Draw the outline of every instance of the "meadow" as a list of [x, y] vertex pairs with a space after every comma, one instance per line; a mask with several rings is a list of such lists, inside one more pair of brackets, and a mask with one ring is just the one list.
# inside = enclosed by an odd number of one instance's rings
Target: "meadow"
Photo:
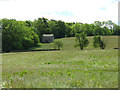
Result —
[[[102, 50], [93, 47], [92, 44], [93, 37], [89, 36], [88, 38], [90, 42], [89, 46], [81, 50], [79, 48], [75, 48], [73, 45], [75, 41], [74, 42], [74, 37], [68, 38], [64, 38], [60, 39], [63, 43], [63, 48], [59, 51], [44, 51], [24, 52], [19, 52], [3, 53], [2, 56], [2, 87], [11, 88], [117, 88], [118, 86], [118, 49], [113, 49], [118, 47], [118, 36], [102, 36], [104, 37], [101, 37], [105, 39], [107, 44], [106, 49]], [[46, 44], [42, 44], [41, 47], [33, 48], [31, 49], [43, 49], [54, 48], [53, 42], [48, 44], [46, 42]]]

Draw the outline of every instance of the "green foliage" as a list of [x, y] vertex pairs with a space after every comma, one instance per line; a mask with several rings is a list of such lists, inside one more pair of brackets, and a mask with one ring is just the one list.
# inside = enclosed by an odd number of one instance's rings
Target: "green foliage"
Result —
[[76, 33], [80, 33], [84, 30], [81, 29], [81, 24], [77, 23], [72, 26], [72, 31], [71, 32], [74, 36]]
[[39, 39], [37, 34], [34, 34], [36, 33], [32, 30], [34, 29], [33, 27], [29, 25], [30, 26], [26, 26], [26, 23], [21, 21], [12, 20], [10, 19], [11, 20], [7, 19], [2, 19], [2, 44], [3, 48], [2, 46], [3, 51], [9, 52], [8, 51], [18, 50], [27, 49], [32, 47], [38, 44], [36, 43], [39, 43]]
[[84, 32], [82, 33], [78, 34], [80, 33], [76, 33], [75, 38], [76, 38], [76, 42], [74, 46], [76, 47], [80, 47], [80, 48], [82, 51], [85, 46], [86, 48], [89, 43], [88, 39], [85, 37], [87, 36]]
[[22, 49], [23, 48], [22, 45], [23, 31], [22, 23], [19, 23], [14, 20], [11, 20], [3, 19], [2, 24], [2, 29], [3, 27], [2, 32], [2, 47], [3, 45], [2, 49], [3, 47], [3, 51], [9, 51], [17, 49]]
[[104, 49], [106, 46], [106, 44], [104, 40], [101, 40], [101, 36], [99, 35], [95, 36], [94, 35], [93, 45], [95, 48], [100, 47], [102, 49]]
[[116, 35], [120, 35], [120, 26], [115, 24], [114, 23], [113, 30], [113, 34]]
[[54, 47], [56, 48], [57, 47], [60, 51], [60, 49], [63, 45], [62, 41], [58, 40], [54, 42]]
[[33, 23], [34, 23], [35, 31], [36, 35], [37, 33], [41, 42], [42, 40], [42, 35], [45, 33], [50, 33], [50, 29], [48, 29], [48, 20], [46, 18], [42, 17], [43, 18], [38, 18], [36, 21], [35, 19]]
[[[53, 33], [56, 39], [57, 38], [61, 38], [65, 37], [66, 31], [66, 27], [65, 22], [64, 22], [60, 20], [56, 21], [58, 20], [50, 20], [52, 21], [48, 21], [48, 25], [51, 31], [51, 33]], [[47, 33], [49, 33], [48, 31]]]
[[65, 37], [66, 32], [66, 28], [65, 23], [64, 21], [58, 20], [58, 34], [59, 34], [58, 38], [62, 38]]
[[71, 35], [75, 36], [75, 33], [79, 33], [84, 32], [89, 36], [100, 35], [113, 35], [115, 31], [115, 35], [118, 35], [118, 31], [120, 31], [118, 28], [118, 25], [117, 25], [110, 20], [106, 21], [105, 23], [105, 21], [101, 22], [100, 21], [96, 21], [92, 24], [90, 24], [84, 23], [86, 24], [81, 23], [77, 23], [73, 24], [71, 28], [72, 28], [71, 33]]
[[100, 47], [100, 43], [101, 39], [99, 34], [98, 36], [94, 36], [93, 45], [95, 48]]
[[[1, 19], [0, 21], [0, 25], [2, 25], [2, 34], [0, 30], [0, 36], [2, 36], [1, 40], [2, 38], [3, 42], [2, 45], [0, 47], [3, 45], [3, 51], [20, 50], [30, 48], [38, 44], [42, 39], [42, 35], [45, 34], [54, 34], [55, 39], [56, 38], [73, 37], [77, 34], [75, 33], [81, 33], [83, 32], [87, 34], [87, 36], [102, 35], [119, 35], [120, 33], [120, 26], [117, 25], [110, 20], [101, 22], [100, 21], [96, 21], [92, 24], [82, 23], [75, 23], [73, 22], [69, 23], [69, 22], [67, 23], [63, 21], [59, 20], [52, 20], [54, 19], [49, 20], [46, 18], [42, 17], [42, 18], [35, 19], [33, 22], [28, 20], [24, 21], [18, 21], [11, 19]], [[104, 41], [101, 41], [100, 47], [103, 48], [105, 47], [105, 45]], [[81, 48], [83, 46], [82, 44]]]
[[105, 49], [106, 45], [106, 42], [103, 40], [101, 40], [100, 44], [100, 48], [103, 49]]
[[73, 37], [72, 30], [73, 23], [68, 23], [64, 24], [66, 25], [66, 37]]
[[2, 50], [2, 24], [1, 26], [2, 22], [0, 19], [0, 50]]
[[48, 25], [51, 31], [51, 33], [53, 33], [55, 38], [59, 37], [58, 36], [58, 28], [57, 21], [55, 20], [50, 20], [49, 22], [48, 20]]
[[25, 37], [23, 40], [23, 45], [24, 49], [28, 49], [33, 46], [34, 42], [29, 38]]

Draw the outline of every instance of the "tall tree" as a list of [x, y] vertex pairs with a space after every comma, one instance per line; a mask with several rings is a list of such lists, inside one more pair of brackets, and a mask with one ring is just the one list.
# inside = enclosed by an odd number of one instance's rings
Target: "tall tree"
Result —
[[59, 35], [58, 29], [58, 25], [56, 20], [50, 20], [49, 22], [48, 20], [48, 25], [51, 31], [51, 33], [53, 33], [55, 38], [57, 38]]
[[39, 38], [38, 37], [31, 28], [26, 26], [25, 24], [26, 24], [25, 22], [13, 20], [3, 19], [2, 22], [2, 45], [3, 51], [9, 51], [16, 50], [27, 49], [34, 46], [35, 45], [39, 42]]
[[80, 33], [84, 31], [81, 29], [81, 24], [79, 23], [77, 23], [72, 26], [72, 30], [71, 33], [75, 36], [76, 33]]
[[66, 26], [66, 34], [64, 34], [68, 36], [66, 37], [71, 37], [73, 35], [71, 33], [72, 29], [72, 25], [71, 25], [67, 23], [65, 24]]
[[[44, 34], [45, 30], [47, 27], [46, 27], [44, 19], [40, 18], [37, 19], [39, 20], [34, 20], [35, 25], [36, 29], [36, 33], [38, 34], [40, 41], [42, 41], [42, 35]], [[43, 23], [43, 21], [44, 21], [44, 22]]]
[[116, 35], [120, 35], [120, 26], [115, 24], [114, 23], [113, 30], [113, 34]]
[[57, 37], [61, 38], [65, 37], [66, 31], [66, 29], [65, 22], [64, 22], [60, 20], [58, 20], [58, 30], [59, 36]]

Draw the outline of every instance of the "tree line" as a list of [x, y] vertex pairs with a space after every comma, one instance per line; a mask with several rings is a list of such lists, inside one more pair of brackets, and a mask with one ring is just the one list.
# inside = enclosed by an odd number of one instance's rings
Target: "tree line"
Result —
[[73, 37], [78, 33], [84, 32], [87, 36], [91, 36], [100, 35], [104, 36], [111, 35], [120, 35], [120, 26], [117, 25], [110, 20], [101, 22], [99, 21], [95, 21], [95, 22], [91, 24], [78, 22], [65, 22], [61, 20], [55, 20], [53, 19], [49, 20], [46, 18], [43, 17], [41, 18], [36, 19], [33, 21], [28, 20], [24, 21], [18, 21], [14, 19], [2, 19], [0, 20], [0, 24], [2, 27], [2, 47], [3, 51], [7, 51], [20, 50], [28, 49], [35, 46], [40, 42], [42, 41], [42, 35], [45, 34], [54, 34], [55, 39], [56, 38]]

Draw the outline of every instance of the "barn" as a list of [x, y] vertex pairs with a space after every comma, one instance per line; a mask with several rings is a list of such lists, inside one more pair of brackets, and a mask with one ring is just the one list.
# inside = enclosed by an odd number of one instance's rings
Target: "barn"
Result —
[[54, 42], [54, 35], [52, 34], [43, 34], [42, 39], [42, 43], [47, 43]]

